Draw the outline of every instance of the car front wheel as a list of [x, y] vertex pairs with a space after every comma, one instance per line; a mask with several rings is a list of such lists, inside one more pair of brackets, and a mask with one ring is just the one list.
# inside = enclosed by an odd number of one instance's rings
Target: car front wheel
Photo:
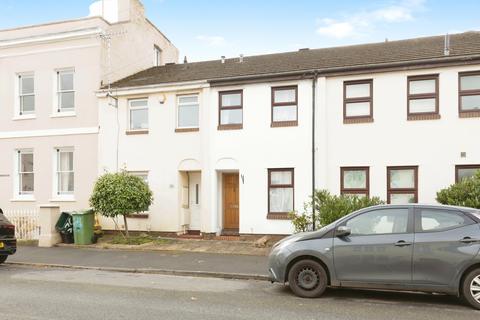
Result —
[[291, 289], [295, 295], [306, 298], [313, 298], [321, 296], [324, 292], [327, 286], [327, 273], [323, 266], [319, 263], [313, 260], [301, 260], [295, 263], [291, 268], [288, 274], [288, 281]]
[[463, 284], [463, 298], [473, 307], [480, 310], [480, 268], [477, 268], [469, 273], [464, 279]]
[[4, 263], [6, 260], [8, 256], [6, 255], [0, 255], [0, 264]]

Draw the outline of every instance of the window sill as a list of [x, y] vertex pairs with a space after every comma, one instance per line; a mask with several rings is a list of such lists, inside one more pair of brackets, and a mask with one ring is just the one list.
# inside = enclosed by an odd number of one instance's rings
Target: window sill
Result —
[[23, 120], [29, 120], [36, 119], [36, 115], [34, 114], [30, 114], [26, 115], [17, 115], [11, 119], [14, 121]]
[[267, 215], [267, 219], [270, 220], [290, 220], [292, 219], [288, 217], [288, 213], [268, 213]]
[[50, 199], [49, 198], [49, 202], [74, 202], [76, 201], [74, 197], [70, 197], [64, 196], [66, 197], [57, 197]]
[[37, 200], [32, 196], [28, 197], [26, 196], [24, 197], [16, 197], [12, 199], [10, 199], [10, 202], [34, 202]]
[[76, 117], [76, 112], [72, 111], [67, 111], [69, 112], [60, 112], [54, 113], [50, 115], [50, 118], [57, 118], [72, 117]]
[[143, 213], [141, 214], [132, 214], [126, 215], [127, 218], [132, 219], [147, 219], [149, 218], [149, 214], [147, 213]]
[[230, 125], [218, 125], [218, 130], [238, 130], [243, 129], [243, 124], [234, 124]]
[[283, 121], [279, 122], [272, 122], [271, 125], [272, 128], [277, 127], [291, 127], [298, 126], [298, 121]]
[[138, 135], [149, 134], [149, 130], [147, 129], [143, 130], [128, 130], [126, 131], [126, 135]]
[[473, 110], [471, 111], [460, 111], [459, 116], [461, 118], [469, 118], [480, 117], [480, 110]]
[[193, 132], [198, 132], [199, 130], [199, 128], [176, 128], [175, 131], [176, 133]]
[[344, 124], [351, 124], [368, 123], [373, 123], [374, 121], [373, 117], [359, 117], [357, 118], [344, 118], [343, 121]]
[[436, 120], [441, 119], [441, 118], [440, 114], [434, 113], [426, 113], [424, 114], [410, 114], [407, 116], [407, 120], [409, 121], [422, 120]]

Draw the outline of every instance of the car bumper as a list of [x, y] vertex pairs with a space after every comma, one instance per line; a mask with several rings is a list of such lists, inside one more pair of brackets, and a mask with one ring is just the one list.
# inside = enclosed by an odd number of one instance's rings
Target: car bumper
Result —
[[285, 283], [285, 273], [287, 266], [287, 258], [289, 251], [284, 249], [282, 250], [273, 250], [269, 257], [268, 266], [269, 278], [272, 283], [276, 282]]
[[0, 255], [10, 255], [15, 254], [15, 253], [17, 249], [17, 240], [15, 239], [0, 239]]

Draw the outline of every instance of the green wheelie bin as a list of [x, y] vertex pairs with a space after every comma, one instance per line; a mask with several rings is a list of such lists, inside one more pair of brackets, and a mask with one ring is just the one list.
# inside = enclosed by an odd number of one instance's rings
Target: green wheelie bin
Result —
[[94, 223], [95, 219], [93, 210], [86, 210], [82, 211], [76, 211], [71, 213], [73, 218], [73, 223], [74, 243], [78, 245], [88, 245], [94, 243]]

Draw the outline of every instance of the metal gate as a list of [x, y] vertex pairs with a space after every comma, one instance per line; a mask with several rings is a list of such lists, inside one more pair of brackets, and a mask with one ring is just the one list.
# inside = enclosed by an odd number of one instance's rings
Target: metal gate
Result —
[[38, 240], [40, 235], [39, 216], [38, 210], [34, 209], [26, 209], [24, 210], [20, 209], [18, 210], [10, 210], [4, 211], [4, 214], [11, 223], [15, 225], [15, 235], [18, 240]]

